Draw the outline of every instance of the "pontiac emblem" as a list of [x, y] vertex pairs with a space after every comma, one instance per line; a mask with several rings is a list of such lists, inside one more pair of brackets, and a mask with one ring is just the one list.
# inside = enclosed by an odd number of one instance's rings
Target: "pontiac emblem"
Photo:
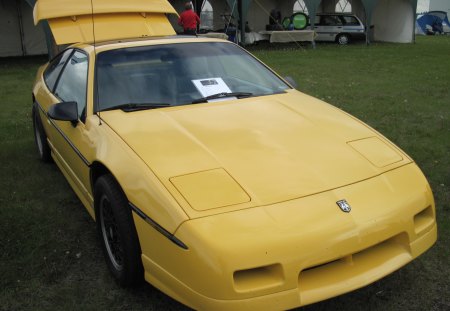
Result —
[[351, 211], [351, 207], [348, 202], [344, 199], [345, 200], [340, 200], [336, 202], [336, 203], [343, 212], [349, 213]]

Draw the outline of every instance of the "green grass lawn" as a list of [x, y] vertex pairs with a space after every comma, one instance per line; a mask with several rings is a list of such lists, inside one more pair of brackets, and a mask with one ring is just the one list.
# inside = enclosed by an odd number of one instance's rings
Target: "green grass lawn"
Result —
[[[356, 116], [382, 133], [406, 151], [420, 166], [430, 182], [436, 201], [439, 235], [437, 244], [429, 251], [402, 269], [371, 285], [348, 294], [306, 307], [306, 310], [450, 310], [450, 36], [419, 37], [416, 44], [374, 44], [368, 47], [360, 43], [342, 47], [331, 44], [319, 44], [316, 50], [285, 45], [275, 47], [259, 46], [250, 48], [259, 58], [284, 76], [291, 76], [297, 81], [299, 90], [322, 99]], [[0, 162], [2, 166], [0, 184], [0, 310], [182, 310], [186, 308], [147, 284], [133, 290], [126, 290], [117, 286], [107, 270], [96, 234], [95, 225], [55, 165], [39, 163], [33, 140], [31, 117], [31, 89], [36, 69], [47, 60], [42, 57], [21, 59], [0, 59]]]

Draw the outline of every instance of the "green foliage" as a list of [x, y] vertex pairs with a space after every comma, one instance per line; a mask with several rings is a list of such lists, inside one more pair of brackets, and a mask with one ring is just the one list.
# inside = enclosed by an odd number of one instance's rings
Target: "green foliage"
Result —
[[[358, 43], [343, 47], [333, 44], [320, 44], [316, 50], [289, 45], [275, 48], [251, 48], [258, 57], [284, 76], [292, 76], [297, 82], [301, 91], [324, 100], [354, 115], [375, 128], [402, 148], [419, 164], [430, 182], [435, 195], [440, 236], [436, 245], [428, 252], [399, 271], [371, 285], [352, 293], [310, 306], [305, 310], [444, 310], [450, 307], [450, 183], [450, 37], [419, 37], [416, 44], [374, 44], [369, 47]], [[38, 65], [46, 62], [44, 57], [20, 59], [0, 59], [0, 162], [2, 166], [0, 187], [0, 310], [182, 310], [186, 308], [147, 284], [133, 290], [125, 290], [116, 285], [107, 270], [96, 234], [95, 225], [55, 165], [39, 163], [33, 140], [31, 117], [31, 88]]]

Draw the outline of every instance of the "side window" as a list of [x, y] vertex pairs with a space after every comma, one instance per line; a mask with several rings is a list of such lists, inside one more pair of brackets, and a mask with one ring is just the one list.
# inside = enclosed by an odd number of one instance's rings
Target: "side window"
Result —
[[320, 19], [321, 21], [321, 16], [317, 15], [316, 14], [314, 24], [317, 25], [321, 25]]
[[324, 16], [322, 16], [321, 23], [321, 25], [328, 26], [338, 26], [342, 25], [342, 22], [340, 20], [338, 16], [334, 16], [330, 15], [331, 16], [326, 15]]
[[87, 77], [88, 69], [88, 56], [80, 51], [75, 51], [68, 61], [62, 73], [55, 90], [55, 95], [63, 101], [75, 101], [78, 105], [78, 113], [80, 120], [84, 121], [86, 112]]
[[52, 60], [44, 72], [44, 80], [49, 90], [52, 92], [54, 89], [55, 84], [60, 73], [67, 59], [70, 55], [72, 53], [72, 49], [71, 49], [62, 53], [58, 56]]
[[343, 20], [344, 18], [345, 25], [354, 26], [360, 26], [360, 24], [358, 20], [353, 16], [343, 16]]

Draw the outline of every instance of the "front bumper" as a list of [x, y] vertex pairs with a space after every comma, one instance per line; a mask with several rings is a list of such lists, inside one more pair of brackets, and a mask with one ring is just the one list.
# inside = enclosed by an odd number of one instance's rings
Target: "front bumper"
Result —
[[[181, 225], [175, 235], [190, 248], [186, 251], [169, 242], [135, 216], [141, 243], [146, 280], [174, 298], [196, 309], [231, 310], [254, 310], [287, 309], [320, 301], [367, 285], [398, 269], [428, 249], [436, 241], [437, 235], [433, 197], [427, 182], [415, 164], [409, 164], [371, 179], [341, 188], [282, 203], [191, 220]], [[343, 213], [335, 203], [345, 198], [353, 208], [350, 213]]]

